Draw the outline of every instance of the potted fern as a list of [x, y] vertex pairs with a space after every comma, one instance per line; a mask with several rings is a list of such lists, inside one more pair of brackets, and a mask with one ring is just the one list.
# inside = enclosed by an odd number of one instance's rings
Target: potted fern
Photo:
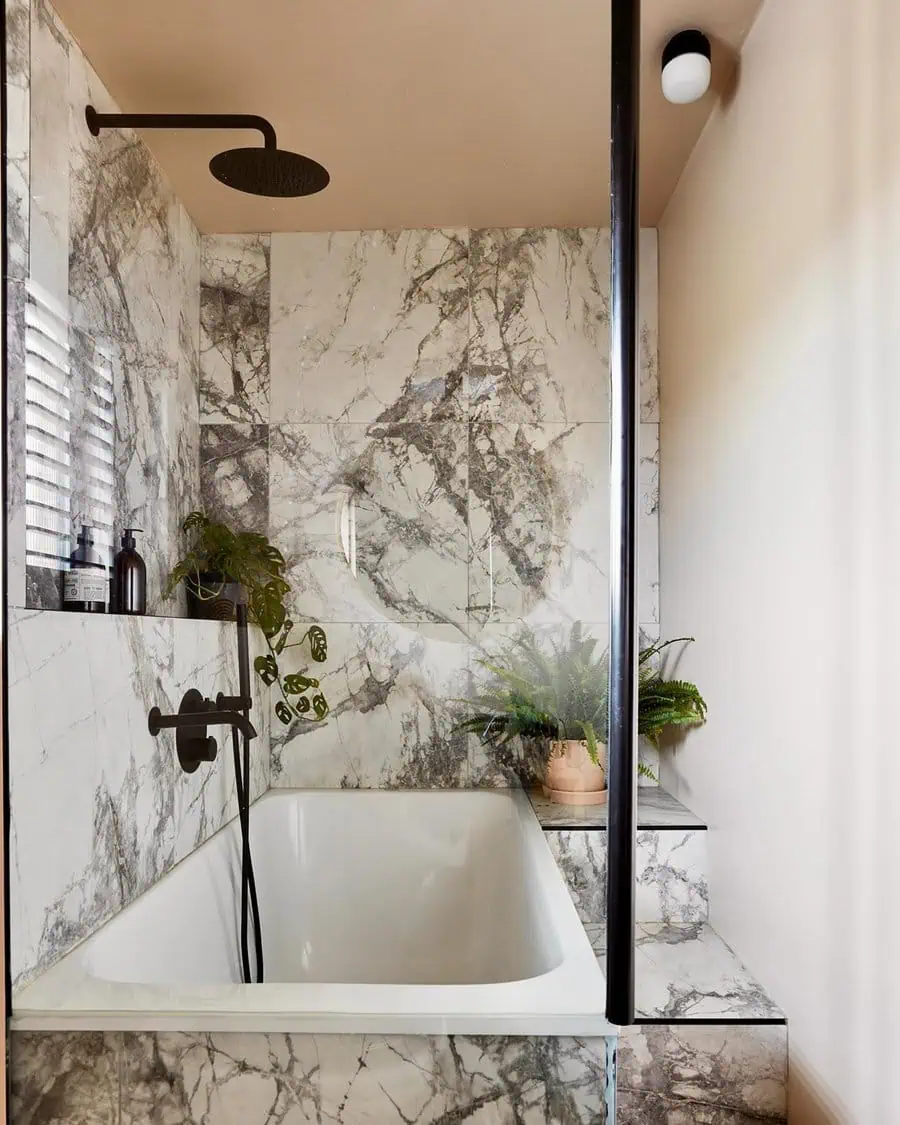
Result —
[[255, 658], [254, 669], [266, 685], [275, 685], [280, 693], [274, 711], [283, 724], [288, 725], [296, 718], [322, 720], [330, 709], [317, 679], [302, 673], [282, 675], [278, 660], [286, 651], [308, 644], [310, 658], [318, 664], [327, 659], [327, 636], [320, 625], [311, 624], [298, 639], [293, 639], [294, 623], [288, 618], [286, 602], [292, 588], [283, 575], [287, 566], [283, 555], [264, 535], [251, 532], [235, 532], [225, 524], [213, 520], [197, 510], [188, 515], [182, 526], [188, 540], [187, 552], [170, 573], [164, 595], [170, 597], [181, 582], [185, 585], [191, 617], [230, 620], [234, 619], [235, 599], [234, 584], [240, 584], [246, 590], [249, 621], [261, 628], [269, 653]]
[[[550, 799], [564, 804], [594, 804], [606, 800], [605, 758], [608, 722], [608, 655], [597, 653], [597, 640], [585, 634], [577, 622], [562, 645], [552, 640], [544, 647], [529, 630], [517, 637], [500, 661], [479, 661], [491, 677], [482, 691], [472, 699], [463, 701], [473, 713], [456, 728], [476, 733], [483, 743], [499, 749], [513, 739], [539, 740], [545, 748], [543, 790]], [[670, 725], [690, 725], [704, 721], [707, 707], [694, 684], [665, 679], [654, 658], [670, 645], [689, 640], [682, 638], [645, 647], [640, 654], [639, 681], [639, 732], [656, 744], [664, 728]], [[655, 778], [650, 769], [641, 763], [640, 772]]]

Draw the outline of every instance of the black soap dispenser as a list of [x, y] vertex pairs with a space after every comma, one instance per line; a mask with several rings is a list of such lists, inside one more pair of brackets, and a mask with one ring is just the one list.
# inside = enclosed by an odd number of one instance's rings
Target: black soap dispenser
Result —
[[96, 613], [105, 613], [108, 588], [107, 566], [99, 552], [94, 549], [95, 540], [93, 527], [84, 524], [77, 540], [77, 547], [70, 556], [70, 569], [64, 574], [63, 589], [63, 609], [69, 611]]
[[114, 564], [114, 611], [121, 614], [134, 615], [144, 615], [146, 611], [146, 567], [144, 561], [137, 551], [134, 535], [141, 529], [125, 529], [122, 536], [120, 551], [117, 553]]

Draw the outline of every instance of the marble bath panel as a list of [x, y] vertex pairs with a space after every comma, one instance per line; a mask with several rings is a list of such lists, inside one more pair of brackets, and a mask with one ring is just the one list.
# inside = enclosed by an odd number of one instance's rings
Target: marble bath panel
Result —
[[269, 427], [264, 425], [203, 424], [200, 429], [201, 508], [210, 518], [226, 523], [235, 530], [269, 534]]
[[[508, 622], [604, 621], [608, 618], [609, 518], [609, 426], [605, 424], [526, 424], [476, 423], [471, 426], [469, 446], [469, 614], [473, 623]], [[658, 621], [658, 425], [640, 426], [639, 609], [641, 622]]]
[[[129, 618], [19, 610], [10, 622], [10, 847], [12, 974], [15, 986], [23, 985], [146, 889], [202, 841], [236, 814], [230, 747], [221, 738], [218, 762], [189, 776], [179, 770], [171, 731], [152, 738], [147, 729], [147, 713], [155, 704], [165, 711], [175, 711], [188, 685], [209, 693], [238, 690], [234, 628], [218, 623], [199, 623], [160, 618]], [[253, 692], [260, 701], [260, 738], [254, 745], [253, 793], [262, 794], [267, 782], [266, 707], [255, 683]]]
[[519, 1122], [523, 1125], [605, 1123], [606, 1045], [605, 1039], [533, 1039], [494, 1037], [392, 1037], [371, 1036], [126, 1034], [124, 1038], [122, 1119], [132, 1125], [161, 1121], [201, 1120], [207, 1125], [288, 1125], [308, 1121], [412, 1125], [452, 1121]]
[[467, 584], [466, 486], [467, 482], [467, 426], [455, 423], [374, 425], [324, 424], [270, 427], [270, 536], [288, 560], [290, 580], [296, 591], [295, 619], [349, 622], [464, 622]]
[[702, 1122], [706, 1125], [753, 1125], [787, 1122], [787, 1026], [692, 1026], [663, 1024], [623, 1028], [618, 1044], [616, 1125], [671, 1125], [675, 1123]]
[[463, 230], [411, 230], [398, 232], [277, 233], [272, 236], [271, 419], [273, 423], [323, 421], [395, 423], [466, 419], [467, 409], [465, 390], [469, 320], [468, 232]]
[[13, 1118], [23, 1125], [47, 1125], [54, 1120], [69, 1125], [148, 1125], [163, 1122], [202, 1122], [206, 1125], [294, 1125], [311, 1120], [349, 1125], [425, 1125], [456, 1122], [515, 1122], [521, 1125], [603, 1125], [607, 1120], [607, 1055], [612, 1043], [602, 1039], [441, 1036], [419, 1037], [339, 1035], [47, 1032], [14, 1032], [11, 1038], [10, 1069]]
[[269, 422], [270, 376], [269, 338], [270, 323], [269, 235], [207, 235], [202, 238], [200, 293], [201, 340], [200, 345], [201, 383], [200, 413], [204, 422], [223, 423], [264, 424]]
[[113, 1032], [37, 1033], [14, 1032], [9, 1037], [9, 1102], [10, 1119], [20, 1125], [120, 1125], [120, 1067], [122, 1051], [122, 1034]]
[[[476, 230], [471, 233], [471, 288], [470, 401], [473, 418], [520, 422], [607, 422], [609, 418], [609, 331], [610, 246], [608, 229], [568, 229]], [[641, 272], [639, 300], [641, 359], [641, 420], [658, 422], [656, 231], [641, 231]]]
[[[326, 664], [309, 666], [309, 673], [319, 678], [332, 711], [322, 724], [298, 720], [290, 728], [282, 728], [275, 719], [272, 734], [272, 785], [291, 787], [431, 788], [462, 787], [468, 783], [467, 736], [453, 731], [461, 716], [457, 699], [465, 693], [467, 649], [460, 631], [451, 626], [382, 624], [326, 624], [330, 650]], [[290, 670], [302, 671], [309, 665], [300, 658]]]
[[[707, 833], [703, 830], [649, 829], [637, 832], [635, 914], [637, 922], [703, 922], [707, 920], [709, 907], [706, 868]], [[605, 831], [576, 830], [546, 830], [545, 837], [563, 875], [582, 922], [587, 924], [604, 922], [606, 915], [607, 836]]]

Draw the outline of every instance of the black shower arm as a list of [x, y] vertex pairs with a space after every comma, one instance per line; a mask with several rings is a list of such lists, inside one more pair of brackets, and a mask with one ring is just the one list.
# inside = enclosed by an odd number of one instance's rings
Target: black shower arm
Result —
[[261, 116], [248, 114], [99, 114], [92, 105], [87, 105], [85, 112], [85, 117], [90, 133], [96, 137], [102, 128], [169, 129], [252, 129], [260, 131], [263, 135], [265, 148], [276, 149], [277, 145], [275, 129], [270, 122]]

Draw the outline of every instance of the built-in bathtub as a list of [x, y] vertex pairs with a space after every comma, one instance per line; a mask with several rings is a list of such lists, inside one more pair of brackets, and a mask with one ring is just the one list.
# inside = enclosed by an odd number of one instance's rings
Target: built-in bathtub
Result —
[[240, 834], [234, 821], [126, 909], [14, 997], [14, 1029], [235, 1030], [433, 1035], [480, 1034], [601, 1036], [615, 1032], [604, 1018], [604, 978], [526, 796], [520, 791], [280, 791], [267, 793], [251, 809], [251, 837], [261, 910], [267, 982], [258, 986], [240, 984], [238, 910]]

